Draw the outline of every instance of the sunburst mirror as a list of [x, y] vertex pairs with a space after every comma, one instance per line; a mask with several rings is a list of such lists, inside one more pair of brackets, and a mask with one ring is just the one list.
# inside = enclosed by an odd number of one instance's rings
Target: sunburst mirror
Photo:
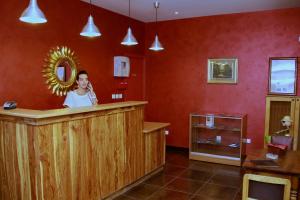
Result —
[[58, 95], [56, 96], [61, 96], [66, 95], [68, 91], [75, 81], [76, 79], [77, 68], [79, 65], [78, 61], [74, 54], [74, 50], [73, 52], [70, 48], [63, 46], [61, 47], [57, 47], [50, 50], [46, 59], [45, 60], [46, 64], [44, 65], [43, 76], [47, 79], [46, 82], [47, 86], [48, 84], [48, 89], [52, 90], [52, 93]]

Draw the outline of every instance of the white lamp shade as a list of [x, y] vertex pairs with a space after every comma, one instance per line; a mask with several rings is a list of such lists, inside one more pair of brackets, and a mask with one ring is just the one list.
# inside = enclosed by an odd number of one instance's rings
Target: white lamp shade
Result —
[[123, 45], [131, 46], [133, 45], [137, 45], [138, 43], [136, 39], [132, 33], [132, 31], [130, 27], [129, 26], [127, 33], [127, 35], [126, 35], [121, 43]]
[[37, 1], [38, 0], [30, 0], [29, 6], [26, 8], [19, 19], [21, 21], [28, 23], [38, 24], [41, 23], [46, 23], [47, 21], [43, 13], [38, 6]]
[[156, 34], [155, 39], [150, 48], [148, 49], [155, 51], [159, 51], [164, 50], [164, 49], [159, 40], [157, 35]]
[[101, 36], [101, 34], [99, 30], [95, 24], [94, 25], [93, 17], [91, 15], [88, 17], [88, 21], [87, 23], [84, 27], [81, 33], [80, 34], [81, 36], [92, 37], [96, 37]]

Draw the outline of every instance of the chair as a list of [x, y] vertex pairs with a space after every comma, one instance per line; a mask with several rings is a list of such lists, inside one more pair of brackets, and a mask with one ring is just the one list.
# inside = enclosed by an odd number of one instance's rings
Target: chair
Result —
[[290, 180], [282, 178], [273, 177], [271, 176], [267, 176], [251, 174], [245, 174], [243, 180], [243, 193], [242, 200], [271, 200], [269, 199], [276, 200], [288, 200], [290, 199], [290, 195], [291, 185]]

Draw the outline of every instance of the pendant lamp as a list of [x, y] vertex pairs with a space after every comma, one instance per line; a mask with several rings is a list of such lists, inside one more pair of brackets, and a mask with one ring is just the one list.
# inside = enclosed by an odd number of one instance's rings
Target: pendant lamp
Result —
[[28, 23], [37, 24], [42, 23], [46, 23], [47, 21], [43, 13], [38, 6], [37, 1], [38, 0], [30, 0], [30, 2], [28, 6], [23, 12], [20, 18], [19, 19], [20, 21]]
[[[139, 44], [138, 43], [132, 32], [131, 28], [129, 27], [126, 35], [121, 43], [123, 45], [130, 46], [135, 45]], [[130, 5], [130, 0], [129, 1], [129, 19], [130, 17], [130, 7], [131, 3]]]
[[[154, 41], [149, 49], [155, 51], [159, 51], [164, 50], [164, 49], [159, 40], [158, 37], [157, 33], [156, 33]], [[157, 10], [159, 7], [159, 2], [157, 1], [155, 2], [154, 3], [154, 7], [156, 11], [156, 29], [157, 27]]]
[[85, 25], [80, 34], [81, 36], [90, 37], [97, 37], [101, 36], [101, 34], [98, 28], [94, 23], [93, 18], [91, 12], [92, 14], [92, 9], [91, 0], [90, 1], [90, 15], [89, 15], [87, 24]]

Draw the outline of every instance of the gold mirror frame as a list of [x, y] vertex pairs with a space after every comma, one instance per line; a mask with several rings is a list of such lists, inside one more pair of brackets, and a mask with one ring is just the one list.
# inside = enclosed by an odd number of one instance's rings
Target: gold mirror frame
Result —
[[[79, 66], [79, 63], [74, 55], [74, 50], [73, 52], [70, 48], [64, 46], [60, 47], [52, 48], [49, 52], [47, 57], [45, 60], [46, 64], [44, 65], [43, 76], [47, 79], [46, 82], [47, 86], [48, 84], [48, 89], [52, 90], [52, 93], [58, 95], [56, 96], [61, 96], [66, 95], [68, 91], [75, 81], [76, 79], [77, 70], [77, 66]], [[63, 81], [59, 79], [56, 72], [60, 64], [65, 63], [63, 62], [68, 62], [71, 71], [69, 80], [67, 81]]]

